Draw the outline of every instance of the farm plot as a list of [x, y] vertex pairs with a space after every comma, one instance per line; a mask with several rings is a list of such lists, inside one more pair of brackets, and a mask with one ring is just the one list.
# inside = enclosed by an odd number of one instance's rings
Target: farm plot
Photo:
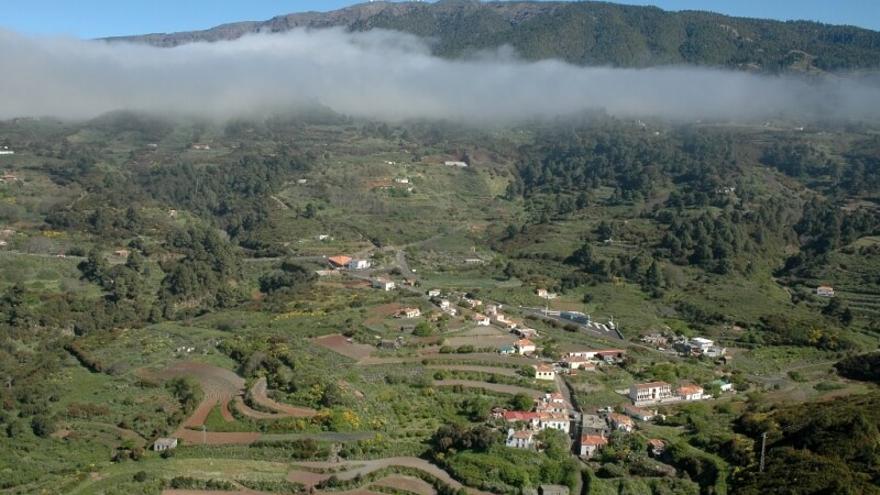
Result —
[[232, 422], [234, 418], [228, 408], [229, 402], [236, 396], [240, 394], [244, 386], [244, 379], [229, 370], [206, 364], [195, 362], [178, 362], [155, 374], [158, 378], [167, 379], [178, 377], [192, 377], [198, 381], [205, 395], [203, 400], [192, 415], [185, 421], [182, 427], [190, 428], [202, 426], [215, 405], [220, 404], [220, 411], [225, 421]]
[[[402, 467], [420, 470], [434, 477], [455, 490], [465, 488], [467, 492], [473, 495], [488, 495], [487, 492], [465, 487], [446, 472], [437, 466], [423, 459], [412, 457], [395, 457], [390, 458], [336, 462], [299, 462], [295, 464], [303, 469], [293, 471], [288, 477], [288, 481], [295, 481], [304, 471], [334, 470], [333, 474], [338, 480], [346, 481], [361, 477], [377, 470], [392, 467]], [[330, 474], [324, 474], [328, 479]]]
[[449, 364], [434, 364], [426, 366], [427, 369], [453, 371], [461, 371], [483, 373], [499, 375], [511, 377], [519, 377], [516, 369], [510, 368], [473, 365]]
[[476, 348], [485, 348], [489, 347], [496, 348], [511, 344], [518, 339], [509, 333], [494, 327], [476, 327], [444, 339], [444, 344], [454, 347], [470, 345]]
[[342, 335], [335, 334], [319, 337], [314, 339], [314, 343], [320, 346], [342, 355], [350, 358], [356, 361], [359, 361], [369, 357], [374, 349], [372, 346], [353, 342], [349, 342], [347, 338]]
[[265, 408], [272, 410], [277, 411], [276, 417], [312, 417], [317, 413], [314, 409], [294, 406], [277, 402], [268, 397], [267, 392], [267, 381], [264, 376], [255, 382], [250, 391], [250, 394], [254, 402]]
[[433, 382], [435, 386], [459, 386], [469, 388], [483, 389], [500, 393], [514, 395], [522, 393], [535, 398], [541, 397], [545, 392], [535, 389], [512, 385], [491, 383], [471, 380], [466, 380], [450, 379], [448, 380], [436, 380]]
[[393, 490], [398, 490], [421, 495], [435, 495], [436, 491], [432, 485], [419, 478], [410, 476], [400, 475], [393, 475], [383, 478], [371, 486], [383, 488], [390, 488]]

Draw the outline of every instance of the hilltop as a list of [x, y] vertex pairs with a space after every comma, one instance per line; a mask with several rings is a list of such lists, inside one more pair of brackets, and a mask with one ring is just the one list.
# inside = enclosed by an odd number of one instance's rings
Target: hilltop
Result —
[[200, 31], [152, 34], [107, 38], [111, 41], [140, 42], [162, 47], [171, 47], [194, 42], [212, 42], [236, 39], [251, 33], [279, 33], [298, 28], [342, 27], [349, 30], [392, 29], [435, 40], [433, 48], [436, 55], [453, 58], [508, 45], [526, 60], [555, 58], [579, 65], [608, 65], [622, 67], [646, 67], [662, 65], [689, 64], [772, 73], [784, 71], [808, 72], [871, 69], [880, 67], [880, 32], [849, 26], [837, 26], [805, 21], [780, 21], [733, 17], [710, 12], [694, 11], [668, 12], [655, 7], [629, 6], [600, 2], [480, 2], [472, 0], [445, 0], [434, 3], [412, 2], [381, 2], [365, 3], [330, 12], [305, 12], [278, 16], [268, 20], [231, 23]]

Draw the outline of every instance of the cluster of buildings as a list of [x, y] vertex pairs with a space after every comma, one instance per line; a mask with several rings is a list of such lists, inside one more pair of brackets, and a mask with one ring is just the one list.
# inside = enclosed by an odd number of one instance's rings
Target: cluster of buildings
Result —
[[[609, 436], [615, 431], [627, 433], [634, 431], [636, 427], [635, 420], [642, 421], [650, 421], [658, 416], [657, 412], [632, 406], [624, 406], [622, 412], [616, 412], [610, 408], [594, 413], [582, 415], [580, 423], [580, 435], [578, 443], [578, 454], [585, 459], [589, 459], [593, 457], [607, 445]], [[651, 439], [649, 445], [652, 455], [660, 455], [665, 448], [665, 444], [662, 440]]]
[[668, 336], [660, 333], [654, 333], [641, 337], [641, 342], [652, 346], [662, 351], [670, 347], [683, 356], [687, 356], [715, 358], [724, 358], [727, 354], [727, 349], [716, 344], [716, 342], [710, 339], [702, 337], [689, 338], [679, 335]]
[[547, 429], [555, 429], [570, 435], [571, 427], [571, 418], [575, 413], [573, 407], [559, 392], [546, 394], [536, 401], [533, 411], [512, 411], [496, 410], [494, 414], [496, 418], [503, 419], [508, 426], [508, 431], [506, 443], [508, 447], [527, 449], [538, 448], [535, 436], [540, 432]]

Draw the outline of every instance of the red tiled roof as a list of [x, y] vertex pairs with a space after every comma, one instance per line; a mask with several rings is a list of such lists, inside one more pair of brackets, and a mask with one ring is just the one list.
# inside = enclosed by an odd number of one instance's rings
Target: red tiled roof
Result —
[[344, 266], [351, 262], [352, 258], [347, 256], [339, 255], [341, 256], [335, 256], [328, 258], [329, 262], [337, 266]]
[[581, 445], [587, 445], [598, 446], [607, 445], [608, 441], [606, 438], [598, 435], [585, 435], [581, 437]]
[[505, 411], [502, 416], [504, 420], [509, 422], [520, 421], [531, 421], [539, 418], [539, 414], [535, 412], [517, 411]]
[[701, 393], [703, 392], [703, 388], [697, 385], [683, 385], [678, 388], [677, 391], [680, 395], [691, 395]]

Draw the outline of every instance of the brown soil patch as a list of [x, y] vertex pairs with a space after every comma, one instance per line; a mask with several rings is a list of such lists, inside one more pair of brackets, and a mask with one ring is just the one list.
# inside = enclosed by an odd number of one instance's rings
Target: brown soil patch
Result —
[[312, 487], [330, 477], [330, 475], [326, 474], [316, 473], [308, 471], [295, 470], [288, 473], [287, 478], [288, 481], [304, 485], [307, 489]]
[[179, 428], [173, 435], [186, 443], [193, 445], [203, 444], [214, 445], [237, 444], [251, 444], [258, 440], [262, 434], [255, 432], [205, 432], [203, 438], [203, 432], [185, 428]]
[[346, 341], [346, 337], [337, 334], [320, 337], [314, 339], [314, 343], [357, 361], [369, 357], [375, 348], [369, 345]]

